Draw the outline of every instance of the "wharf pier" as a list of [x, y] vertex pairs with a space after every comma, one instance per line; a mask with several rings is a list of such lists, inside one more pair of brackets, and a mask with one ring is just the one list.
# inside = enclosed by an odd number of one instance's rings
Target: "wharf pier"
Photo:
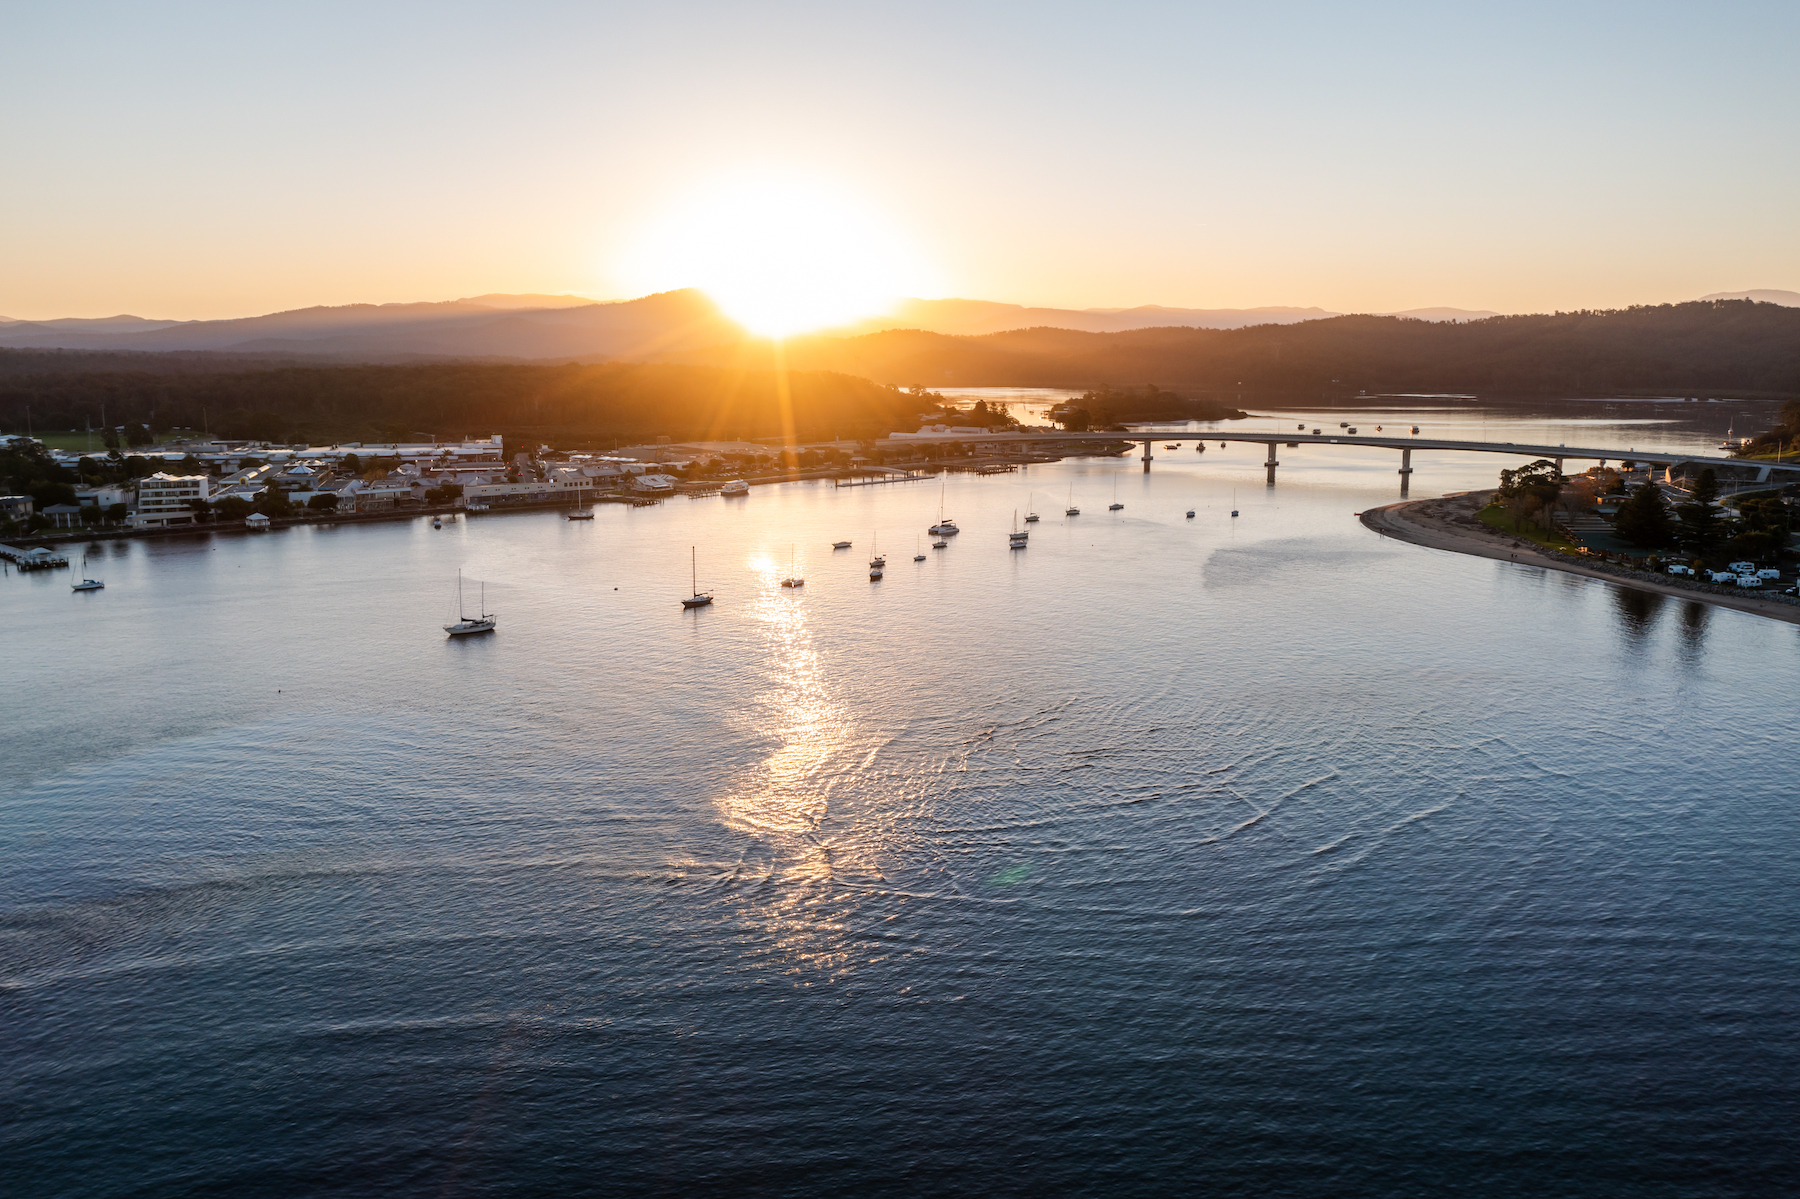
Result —
[[12, 563], [21, 571], [28, 571], [63, 568], [69, 565], [69, 558], [44, 547], [21, 548], [10, 545], [0, 544], [0, 557]]

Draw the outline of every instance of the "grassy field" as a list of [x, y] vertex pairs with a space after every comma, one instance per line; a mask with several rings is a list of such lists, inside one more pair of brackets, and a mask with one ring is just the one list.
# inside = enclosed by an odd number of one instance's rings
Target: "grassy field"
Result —
[[[101, 433], [97, 430], [91, 434], [81, 431], [66, 432], [37, 432], [32, 434], [49, 449], [87, 452], [91, 451], [96, 456], [103, 456], [108, 452], [103, 446]], [[137, 447], [126, 452], [136, 453], [157, 447]], [[158, 445], [164, 444], [164, 439], [159, 438]]]
[[1529, 522], [1522, 522], [1515, 532], [1511, 520], [1499, 505], [1491, 505], [1478, 512], [1478, 519], [1496, 530], [1548, 549], [1572, 553], [1578, 552], [1579, 547], [1552, 530], [1547, 530]]

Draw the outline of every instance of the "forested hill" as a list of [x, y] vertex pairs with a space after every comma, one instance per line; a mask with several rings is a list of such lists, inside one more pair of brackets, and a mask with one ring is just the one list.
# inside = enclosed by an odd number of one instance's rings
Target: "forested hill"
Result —
[[[854, 338], [805, 338], [787, 344], [787, 361], [796, 368], [834, 370], [897, 385], [1086, 387], [1152, 382], [1190, 392], [1322, 395], [1346, 392], [1459, 392], [1480, 394], [1753, 393], [1800, 396], [1800, 309], [1736, 299], [1604, 311], [1497, 317], [1461, 324], [1354, 315], [1287, 325], [1224, 330], [1165, 328], [1101, 334], [1042, 328], [967, 337], [893, 330]], [[683, 355], [683, 361], [703, 362], [743, 352], [736, 348]]]
[[[143, 422], [160, 432], [173, 428], [209, 429], [213, 435], [274, 441], [378, 441], [434, 435], [448, 439], [497, 433], [569, 443], [619, 440], [777, 437], [790, 430], [803, 439], [876, 436], [888, 430], [917, 428], [918, 414], [932, 406], [894, 388], [831, 372], [793, 371], [782, 382], [773, 372], [693, 366], [620, 364], [547, 366], [464, 363], [205, 370], [198, 362], [181, 372], [144, 371], [139, 355], [121, 356], [126, 369], [93, 369], [105, 359], [88, 354], [79, 369], [17, 371], [0, 361], [0, 430], [17, 434], [31, 428], [40, 432]], [[31, 352], [0, 350], [0, 358]]]

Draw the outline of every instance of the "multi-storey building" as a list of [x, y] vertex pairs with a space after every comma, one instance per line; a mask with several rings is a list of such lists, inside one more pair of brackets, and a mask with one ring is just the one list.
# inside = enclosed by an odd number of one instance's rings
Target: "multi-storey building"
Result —
[[178, 476], [159, 473], [138, 481], [138, 508], [131, 520], [132, 527], [149, 528], [194, 523], [195, 515], [190, 503], [195, 500], [206, 501], [210, 499], [210, 478], [204, 475]]

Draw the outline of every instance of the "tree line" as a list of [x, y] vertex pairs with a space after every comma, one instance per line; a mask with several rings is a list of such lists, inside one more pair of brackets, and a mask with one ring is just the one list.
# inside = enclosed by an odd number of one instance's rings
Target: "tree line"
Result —
[[[798, 368], [845, 372], [883, 382], [965, 386], [996, 385], [1089, 388], [1155, 378], [1187, 395], [1231, 399], [1243, 393], [1354, 397], [1359, 391], [1543, 395], [1595, 394], [1800, 395], [1800, 309], [1740, 299], [1494, 318], [1468, 322], [1430, 322], [1398, 317], [1356, 316], [1229, 330], [1158, 328], [1106, 334], [1039, 328], [968, 337], [897, 329], [854, 338], [802, 337], [786, 344], [786, 361]], [[737, 347], [683, 354], [682, 361], [718, 362], [744, 353]]]

